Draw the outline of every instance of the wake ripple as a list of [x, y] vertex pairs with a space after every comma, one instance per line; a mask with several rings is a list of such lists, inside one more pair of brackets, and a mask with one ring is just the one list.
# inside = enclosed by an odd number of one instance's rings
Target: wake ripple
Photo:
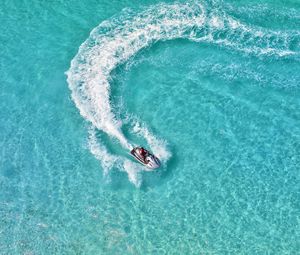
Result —
[[[299, 42], [299, 34], [294, 34], [274, 32], [246, 25], [218, 10], [211, 10], [204, 4], [196, 2], [191, 2], [183, 4], [161, 4], [153, 6], [139, 13], [135, 13], [126, 10], [119, 16], [103, 22], [91, 32], [89, 38], [81, 45], [77, 54], [71, 62], [71, 66], [67, 73], [67, 80], [72, 94], [72, 98], [83, 117], [92, 123], [93, 127], [89, 132], [89, 149], [101, 163], [104, 170], [104, 174], [108, 174], [112, 166], [127, 171], [130, 181], [137, 186], [141, 185], [140, 171], [142, 167], [122, 156], [112, 155], [103, 143], [96, 138], [95, 129], [100, 130], [117, 139], [127, 151], [133, 147], [121, 131], [122, 121], [115, 116], [113, 107], [110, 101], [110, 87], [111, 73], [116, 67], [130, 58], [142, 49], [160, 40], [170, 40], [178, 38], [184, 38], [195, 41], [212, 43], [242, 51], [248, 54], [263, 55], [274, 55], [279, 57], [298, 54], [290, 48], [291, 42]], [[145, 125], [137, 122], [133, 124], [132, 132], [145, 138], [151, 150], [165, 162], [170, 158], [171, 154], [167, 148], [167, 143], [150, 132]]]

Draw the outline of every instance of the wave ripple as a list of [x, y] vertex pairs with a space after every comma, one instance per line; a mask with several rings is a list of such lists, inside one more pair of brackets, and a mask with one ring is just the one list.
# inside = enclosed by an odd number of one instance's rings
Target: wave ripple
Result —
[[[119, 16], [103, 22], [91, 32], [89, 38], [81, 45], [77, 54], [71, 62], [71, 66], [67, 73], [67, 80], [72, 94], [72, 98], [83, 117], [95, 127], [90, 130], [89, 146], [92, 153], [99, 159], [106, 174], [114, 166], [126, 171], [130, 180], [139, 187], [141, 181], [139, 177], [140, 166], [121, 156], [111, 155], [95, 134], [95, 128], [106, 133], [111, 137], [116, 138], [126, 150], [133, 147], [121, 131], [122, 121], [115, 116], [113, 107], [110, 101], [110, 87], [111, 73], [116, 67], [130, 58], [142, 49], [160, 40], [170, 40], [178, 38], [184, 38], [195, 41], [212, 43], [242, 51], [247, 54], [266, 55], [275, 55], [279, 57], [297, 54], [290, 48], [291, 42], [299, 41], [299, 34], [294, 34], [274, 32], [246, 25], [218, 10], [212, 10], [204, 4], [196, 2], [190, 2], [183, 4], [161, 4], [153, 6], [139, 13], [126, 10]], [[166, 142], [158, 138], [147, 129], [145, 125], [135, 122], [131, 131], [145, 138], [149, 146], [163, 161], [167, 161], [171, 154], [167, 148]]]

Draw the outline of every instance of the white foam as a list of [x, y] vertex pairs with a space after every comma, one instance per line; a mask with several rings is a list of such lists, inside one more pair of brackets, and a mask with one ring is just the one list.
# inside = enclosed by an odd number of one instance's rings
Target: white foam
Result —
[[[71, 67], [66, 73], [69, 86], [72, 93], [72, 98], [83, 117], [89, 121], [96, 128], [117, 139], [126, 150], [133, 148], [121, 131], [122, 121], [116, 118], [110, 99], [110, 87], [111, 73], [119, 64], [124, 62], [142, 49], [159, 40], [169, 40], [177, 38], [184, 38], [196, 41], [203, 41], [215, 43], [246, 52], [257, 54], [276, 54], [280, 56], [293, 53], [285, 44], [277, 48], [268, 46], [264, 47], [256, 47], [255, 40], [268, 44], [268, 33], [278, 37], [283, 37], [286, 43], [286, 34], [280, 35], [245, 25], [223, 13], [213, 14], [206, 13], [205, 5], [195, 2], [189, 2], [185, 4], [161, 4], [151, 7], [140, 13], [136, 14], [124, 11], [120, 16], [103, 22], [92, 31], [88, 39], [81, 45], [77, 54], [71, 62]], [[94, 131], [89, 131], [89, 148], [96, 158], [100, 160], [104, 171], [108, 172], [116, 164], [127, 172], [130, 180], [136, 184], [139, 183], [138, 171], [133, 163], [118, 156], [110, 154], [104, 145], [97, 139]], [[162, 139], [158, 138], [147, 129], [145, 125], [135, 122], [132, 132], [144, 137], [153, 152], [160, 157], [163, 161], [167, 161], [171, 154], [167, 148], [166, 142]], [[218, 38], [218, 32], [225, 32], [225, 38]], [[247, 37], [251, 36], [251, 40], [243, 39]]]
[[107, 176], [110, 170], [118, 161], [118, 157], [109, 153], [104, 144], [102, 144], [100, 140], [96, 138], [96, 131], [93, 127], [89, 129], [88, 146], [91, 152], [100, 162], [104, 171], [104, 175]]
[[223, 28], [224, 27], [224, 23], [222, 19], [221, 19], [217, 16], [212, 16], [210, 22], [211, 27], [219, 28]]
[[140, 124], [139, 122], [135, 121], [132, 131], [138, 135], [146, 139], [147, 142], [151, 150], [155, 152], [155, 155], [159, 157], [162, 162], [167, 162], [167, 160], [171, 157], [171, 153], [168, 149], [166, 140], [160, 139], [153, 135], [150, 131], [145, 125], [146, 124]]
[[89, 149], [94, 156], [98, 159], [101, 165], [103, 170], [103, 174], [105, 177], [109, 177], [110, 170], [114, 167], [116, 167], [123, 171], [124, 171], [128, 174], [128, 178], [136, 187], [140, 187], [142, 181], [141, 176], [141, 172], [143, 168], [141, 165], [134, 163], [134, 162], [120, 156], [113, 155], [109, 153], [105, 145], [101, 141], [100, 139], [96, 137], [96, 130], [92, 126], [89, 130], [88, 145]]
[[143, 167], [141, 165], [137, 164], [132, 161], [128, 160], [124, 160], [123, 163], [123, 168], [126, 173], [127, 171], [129, 181], [133, 183], [136, 187], [140, 187], [142, 183], [141, 172], [143, 169]]

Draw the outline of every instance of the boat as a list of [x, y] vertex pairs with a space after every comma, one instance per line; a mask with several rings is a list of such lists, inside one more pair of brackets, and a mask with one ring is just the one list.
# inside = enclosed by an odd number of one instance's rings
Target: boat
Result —
[[135, 159], [145, 166], [150, 169], [155, 169], [160, 167], [161, 165], [160, 160], [155, 156], [147, 150], [142, 147], [136, 147], [132, 149], [130, 153]]

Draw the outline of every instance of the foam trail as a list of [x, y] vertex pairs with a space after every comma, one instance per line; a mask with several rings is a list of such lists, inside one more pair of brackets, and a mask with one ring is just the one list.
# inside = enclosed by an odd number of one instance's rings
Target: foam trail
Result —
[[[69, 86], [72, 92], [72, 97], [82, 116], [91, 122], [97, 128], [118, 139], [125, 148], [131, 148], [121, 131], [121, 121], [116, 119], [109, 99], [110, 86], [109, 84], [111, 71], [119, 64], [123, 62], [135, 54], [136, 52], [145, 47], [155, 40], [176, 38], [186, 31], [186, 27], [191, 27], [195, 24], [199, 25], [203, 23], [203, 17], [197, 13], [201, 11], [198, 5], [198, 12], [188, 5], [183, 5], [181, 10], [178, 5], [172, 6], [175, 13], [169, 12], [168, 6], [161, 6], [159, 13], [161, 17], [161, 22], [151, 15], [147, 16], [143, 19], [143, 15], [133, 18], [131, 26], [125, 22], [121, 24], [117, 21], [105, 22], [91, 32], [91, 34], [87, 41], [81, 45], [78, 53], [72, 61], [70, 69], [67, 73]], [[185, 19], [186, 16], [181, 12], [185, 11], [189, 14], [189, 18]], [[177, 32], [176, 28], [182, 26]]]
[[128, 174], [128, 178], [136, 187], [140, 187], [142, 182], [140, 173], [143, 169], [143, 167], [127, 159], [121, 157], [110, 154], [104, 144], [101, 143], [100, 139], [96, 137], [96, 131], [94, 127], [89, 128], [88, 146], [92, 154], [98, 159], [101, 164], [103, 171], [103, 175], [108, 178], [111, 168], [116, 167], [122, 171], [124, 171]]
[[145, 125], [141, 125], [140, 123], [136, 121], [134, 124], [133, 129], [132, 131], [138, 135], [145, 138], [149, 146], [152, 151], [155, 151], [156, 156], [158, 156], [162, 162], [166, 162], [171, 156], [171, 152], [167, 149], [167, 142], [154, 136]]
[[109, 172], [109, 171], [118, 161], [118, 157], [113, 155], [109, 153], [105, 146], [99, 141], [96, 136], [96, 132], [95, 128], [90, 128], [89, 131], [88, 146], [91, 152], [101, 163], [101, 165], [104, 171], [104, 175], [107, 176]]
[[[208, 42], [231, 48], [250, 54], [263, 55], [286, 56], [298, 54], [290, 48], [291, 41], [299, 42], [299, 33], [275, 32], [243, 24], [235, 19], [218, 10], [212, 10], [205, 5], [197, 2], [187, 2], [189, 3], [161, 4], [153, 6], [139, 13], [125, 11], [118, 17], [103, 22], [92, 31], [88, 39], [81, 45], [77, 54], [71, 62], [70, 68], [67, 72], [67, 80], [72, 94], [72, 98], [83, 117], [92, 123], [94, 127], [117, 139], [126, 150], [131, 149], [130, 143], [121, 131], [122, 121], [115, 116], [113, 106], [110, 101], [110, 87], [111, 73], [119, 64], [123, 63], [142, 49], [159, 40], [171, 40], [177, 38], [183, 38], [200, 42]], [[95, 136], [90, 134], [90, 150], [102, 163], [103, 167], [108, 169], [116, 164], [127, 170], [129, 163], [125, 163], [125, 159], [111, 155], [103, 144], [98, 144]], [[166, 161], [170, 156], [165, 143], [154, 135], [143, 125], [136, 123], [131, 131], [144, 137], [154, 153]]]
[[132, 161], [128, 160], [124, 160], [122, 168], [126, 173], [127, 171], [129, 181], [133, 183], [136, 187], [140, 187], [142, 183], [141, 174], [142, 168], [141, 166], [137, 164]]

